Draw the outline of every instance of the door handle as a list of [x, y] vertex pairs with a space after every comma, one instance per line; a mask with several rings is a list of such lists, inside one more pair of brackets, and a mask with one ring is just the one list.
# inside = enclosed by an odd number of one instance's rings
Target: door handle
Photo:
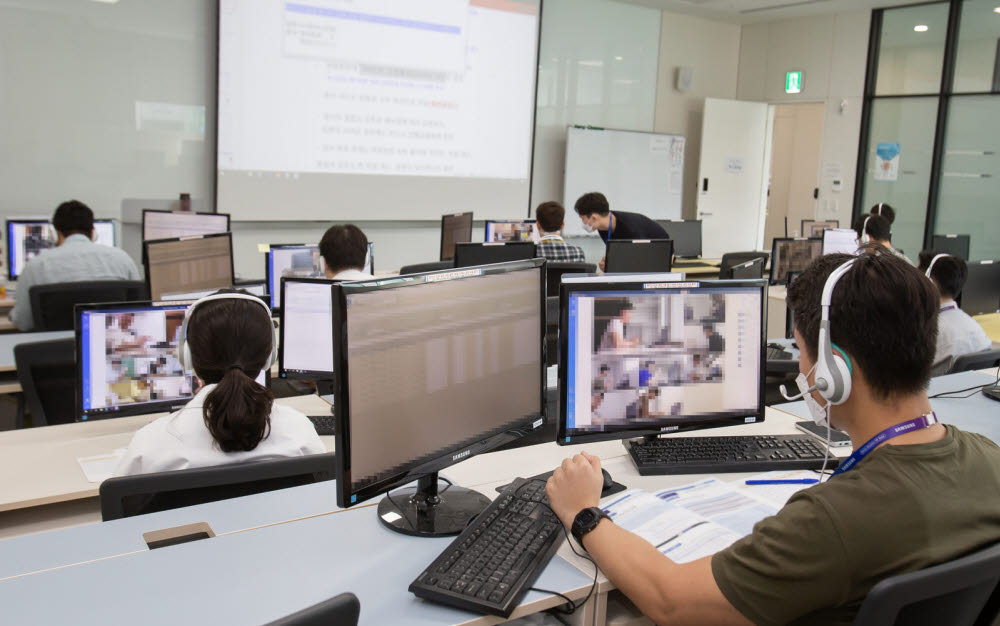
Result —
[[818, 188], [814, 188], [814, 193], [813, 195], [814, 199], [818, 199], [819, 195], [819, 190]]
[[702, 191], [707, 193], [708, 189], [709, 182], [708, 178], [704, 178], [703, 180], [703, 184]]
[[701, 212], [700, 215], [702, 217], [707, 216], [711, 216], [714, 214], [710, 212]]

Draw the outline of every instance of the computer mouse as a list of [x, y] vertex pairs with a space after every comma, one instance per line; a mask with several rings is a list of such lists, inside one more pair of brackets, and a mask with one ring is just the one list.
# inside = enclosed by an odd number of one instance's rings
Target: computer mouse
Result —
[[610, 488], [615, 484], [610, 474], [607, 470], [602, 468], [603, 481], [602, 490], [606, 490]]

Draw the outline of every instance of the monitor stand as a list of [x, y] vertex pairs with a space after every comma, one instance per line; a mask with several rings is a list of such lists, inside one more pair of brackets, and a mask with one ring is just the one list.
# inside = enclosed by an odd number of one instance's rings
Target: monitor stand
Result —
[[334, 390], [335, 382], [331, 380], [325, 380], [321, 379], [316, 381], [316, 394], [322, 399], [330, 404], [330, 410], [331, 414], [335, 414], [334, 395]]
[[405, 487], [388, 494], [378, 505], [378, 516], [383, 525], [392, 530], [408, 535], [434, 537], [454, 536], [460, 534], [467, 526], [469, 522], [489, 505], [490, 499], [478, 492], [454, 485], [448, 486], [443, 490], [438, 491], [438, 473], [434, 472], [419, 479], [416, 487]]

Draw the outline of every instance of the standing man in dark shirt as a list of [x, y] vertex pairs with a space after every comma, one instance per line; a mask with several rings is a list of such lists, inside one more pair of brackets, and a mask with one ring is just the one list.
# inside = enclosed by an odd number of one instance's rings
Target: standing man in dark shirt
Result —
[[[669, 234], [653, 220], [641, 214], [619, 211], [611, 212], [608, 201], [604, 195], [598, 192], [589, 192], [580, 197], [576, 202], [574, 208], [579, 215], [587, 232], [598, 231], [600, 236], [605, 243], [611, 239], [622, 240], [647, 239], [669, 239]], [[603, 257], [598, 265], [603, 270], [606, 263]]]

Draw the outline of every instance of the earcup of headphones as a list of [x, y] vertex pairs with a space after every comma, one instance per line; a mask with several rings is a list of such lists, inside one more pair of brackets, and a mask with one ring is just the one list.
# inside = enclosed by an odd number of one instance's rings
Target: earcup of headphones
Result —
[[850, 396], [852, 385], [851, 371], [847, 362], [841, 355], [833, 353], [832, 363], [827, 364], [823, 372], [817, 371], [817, 377], [822, 377], [829, 382], [827, 389], [818, 392], [832, 405], [839, 405], [846, 401]]

